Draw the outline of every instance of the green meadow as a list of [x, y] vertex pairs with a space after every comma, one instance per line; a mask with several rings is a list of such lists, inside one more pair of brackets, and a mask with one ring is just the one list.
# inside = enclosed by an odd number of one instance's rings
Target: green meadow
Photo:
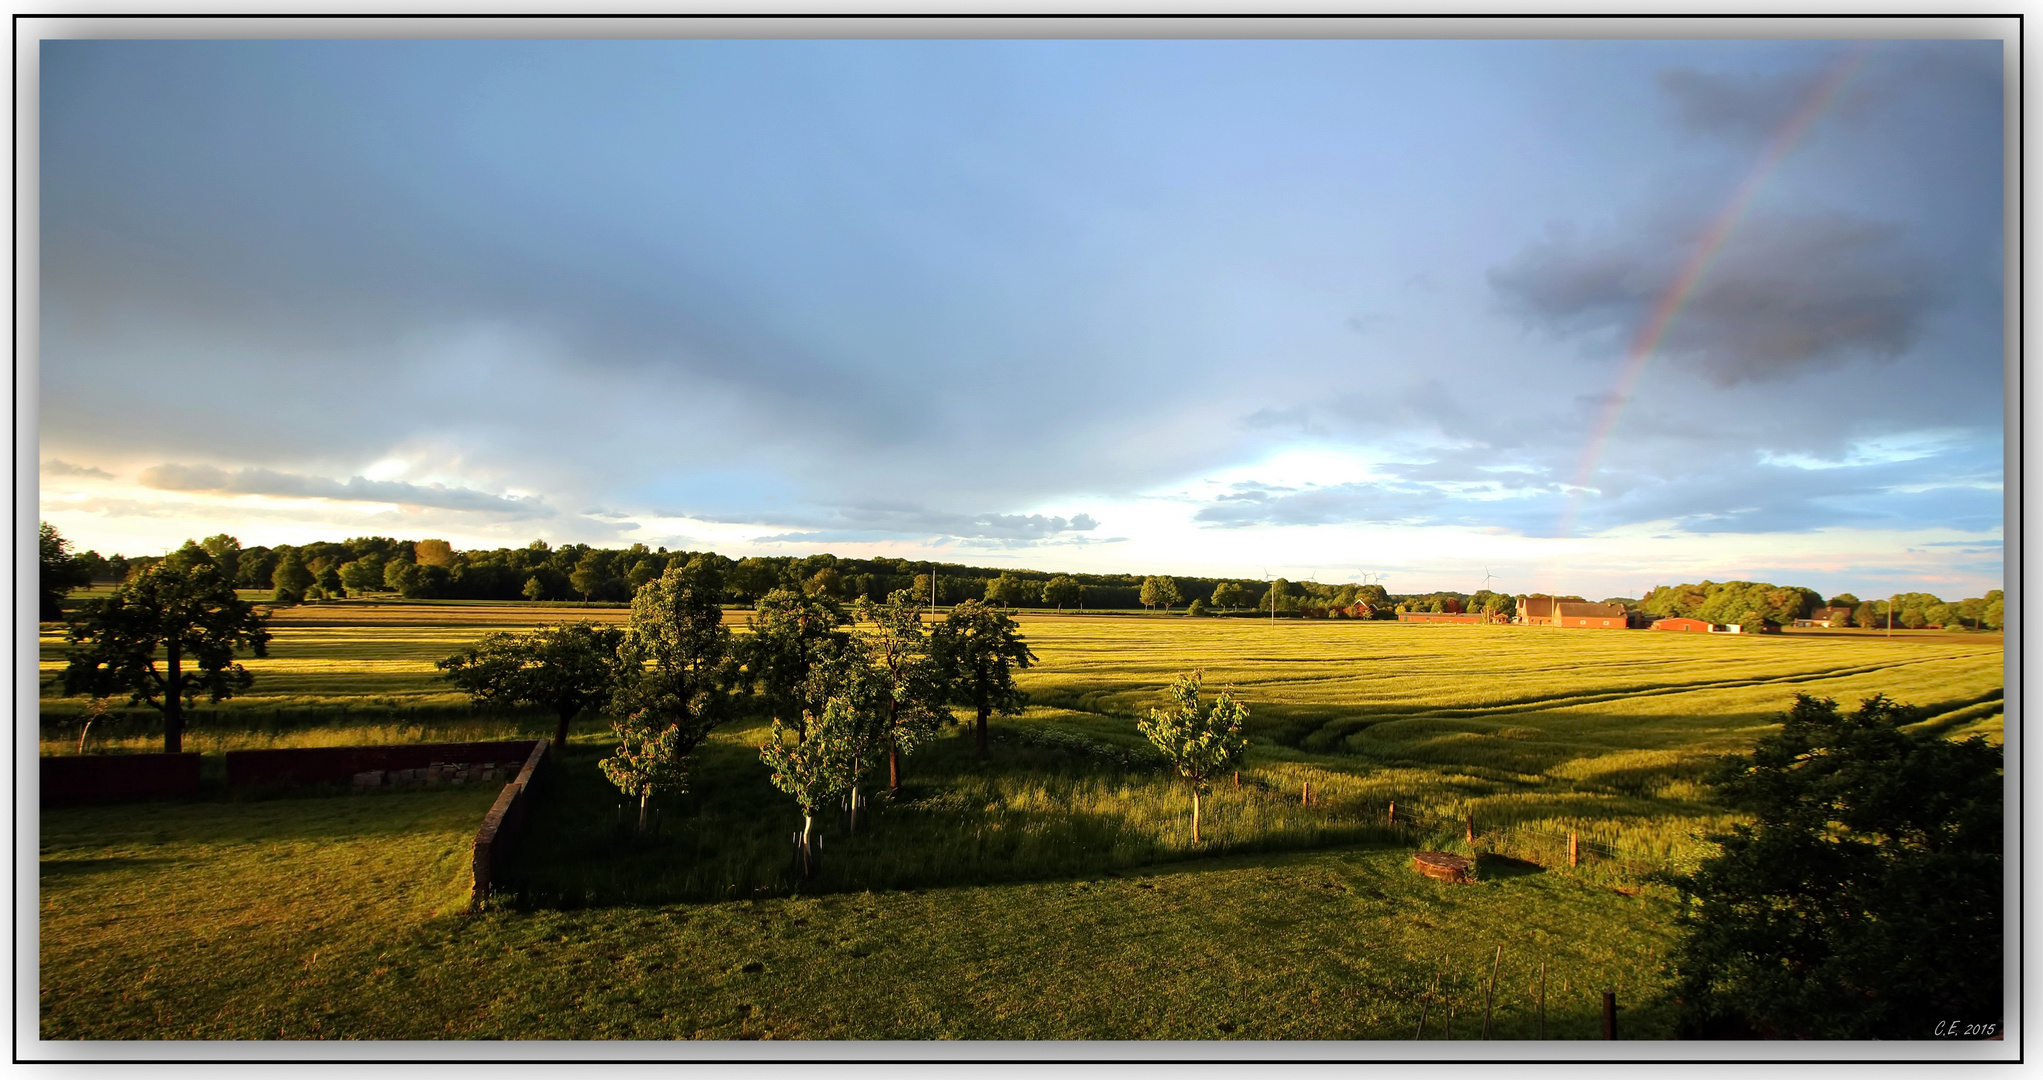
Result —
[[[193, 801], [42, 812], [41, 1028], [46, 1038], [1411, 1038], [1425, 1009], [1428, 1038], [1476, 1038], [1493, 962], [1492, 1038], [1537, 1038], [1540, 966], [1546, 965], [1546, 1038], [1596, 1038], [1599, 992], [1619, 989], [1626, 1038], [1668, 1035], [1661, 963], [1672, 943], [1671, 896], [1651, 875], [1708, 853], [1698, 834], [1729, 823], [1699, 780], [1714, 756], [1745, 748], [1800, 691], [1850, 701], [1877, 692], [1917, 706], [1926, 729], [1999, 738], [2003, 655], [1999, 635], [1805, 633], [1758, 637], [1373, 622], [1022, 614], [1039, 665], [1022, 677], [1033, 703], [1020, 718], [996, 718], [992, 761], [976, 762], [961, 728], [909, 759], [899, 797], [876, 791], [856, 833], [829, 822], [821, 876], [798, 884], [787, 839], [800, 817], [757, 763], [758, 721], [727, 726], [697, 753], [691, 791], [663, 804], [657, 836], [621, 835], [618, 796], [599, 776], [608, 724], [585, 717], [549, 772], [520, 847], [486, 911], [460, 915], [467, 844], [494, 791], [459, 789], [250, 801], [217, 789]], [[339, 602], [283, 610], [250, 694], [201, 711], [186, 744], [211, 756], [232, 748], [532, 735], [551, 729], [550, 717], [481, 715], [435, 680], [432, 661], [485, 632], [568, 618], [622, 619], [621, 609]], [[1189, 843], [1189, 795], [1153, 760], [1134, 725], [1173, 674], [1194, 668], [1251, 702], [1253, 743], [1238, 786], [1224, 782], [1207, 803], [1204, 845]], [[1408, 856], [1421, 847], [1485, 855], [1477, 884], [1447, 885], [1412, 873]], [[92, 747], [113, 752], [156, 749], [147, 715], [117, 712], [94, 723]], [[42, 752], [74, 754], [83, 702], [47, 691]], [[44, 673], [61, 668], [62, 640], [44, 635]], [[1582, 839], [1583, 865], [1567, 865], [1567, 834]]]

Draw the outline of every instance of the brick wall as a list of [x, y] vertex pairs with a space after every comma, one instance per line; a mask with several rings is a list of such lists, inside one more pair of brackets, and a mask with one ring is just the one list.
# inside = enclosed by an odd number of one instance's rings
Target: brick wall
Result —
[[45, 756], [40, 758], [40, 802], [46, 806], [155, 800], [196, 794], [199, 788], [200, 755], [196, 753], [173, 754], [97, 754], [77, 756]]

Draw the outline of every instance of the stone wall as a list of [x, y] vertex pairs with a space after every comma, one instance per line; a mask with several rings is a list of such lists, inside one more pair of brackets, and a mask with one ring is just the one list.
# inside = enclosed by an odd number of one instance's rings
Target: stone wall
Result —
[[196, 753], [172, 754], [105, 754], [46, 756], [40, 758], [40, 805], [49, 807], [89, 803], [106, 803], [156, 800], [196, 794], [199, 790], [200, 755]]
[[[409, 782], [430, 782], [429, 775], [447, 783], [459, 776], [467, 783], [480, 776], [480, 766], [520, 763], [529, 757], [536, 743], [532, 739], [491, 742], [403, 744], [378, 746], [328, 747], [230, 751], [225, 754], [228, 785], [237, 786], [253, 784], [345, 784], [366, 787], [358, 778], [372, 773], [381, 774], [378, 785], [389, 781], [391, 774], [406, 774]], [[470, 767], [467, 775], [462, 777], [461, 768]]]
[[551, 741], [543, 738], [537, 741], [516, 776], [506, 785], [484, 820], [473, 843], [471, 911], [478, 909], [489, 893], [496, 875], [521, 830]]

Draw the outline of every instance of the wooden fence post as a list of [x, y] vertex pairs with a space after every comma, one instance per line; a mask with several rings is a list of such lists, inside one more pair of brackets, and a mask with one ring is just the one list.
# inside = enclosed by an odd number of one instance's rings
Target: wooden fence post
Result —
[[1467, 815], [1467, 841], [1473, 851], [1476, 835], [1474, 816], [1471, 810]]
[[1617, 1025], [1616, 1013], [1617, 1009], [1615, 992], [1607, 989], [1603, 994], [1603, 1039], [1608, 1040], [1615, 1040]]
[[1501, 960], [1501, 944], [1496, 949], [1492, 973], [1485, 996], [1485, 1013], [1482, 1032], [1482, 1038], [1488, 1040], [1490, 1033], [1493, 999], [1498, 970]]
[[1301, 805], [1305, 806], [1309, 806], [1311, 802], [1310, 795], [1310, 782], [1306, 780], [1303, 784], [1301, 796]]
[[1546, 988], [1547, 962], [1543, 960], [1541, 966], [1538, 1002], [1538, 1033], [1541, 1040], [1545, 1040], [1545, 1025], [1546, 1013], [1545, 1006]]
[[1393, 827], [1396, 825], [1395, 802], [1391, 801], [1389, 804], [1388, 817], [1388, 824]]
[[1577, 867], [1579, 863], [1578, 836], [1575, 832], [1571, 831], [1568, 840], [1568, 855], [1571, 868]]

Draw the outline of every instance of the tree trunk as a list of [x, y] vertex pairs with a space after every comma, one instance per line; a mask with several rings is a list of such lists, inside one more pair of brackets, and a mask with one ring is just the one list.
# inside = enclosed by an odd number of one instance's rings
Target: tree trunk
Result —
[[642, 790], [641, 802], [638, 825], [638, 830], [641, 835], [647, 832], [648, 825], [650, 789]]
[[805, 880], [815, 876], [816, 868], [814, 857], [814, 838], [813, 815], [805, 812], [803, 829], [800, 839], [800, 853], [802, 868], [802, 875]]
[[1201, 800], [1199, 792], [1194, 790], [1193, 840], [1195, 844], [1201, 843], [1200, 828], [1200, 822]]
[[979, 760], [987, 760], [989, 756], [989, 745], [988, 718], [990, 710], [989, 706], [981, 703], [977, 708], [976, 730], [977, 740], [977, 756]]
[[889, 754], [889, 782], [890, 792], [897, 797], [901, 794], [902, 782], [900, 756], [897, 739], [890, 737]]
[[848, 802], [849, 826], [847, 830], [847, 834], [855, 834], [858, 822], [858, 788], [854, 785], [850, 790]]
[[166, 671], [164, 712], [165, 728], [165, 753], [174, 754], [181, 752], [181, 739], [183, 727], [182, 701], [181, 643], [174, 633], [166, 641]]
[[559, 717], [552, 749], [553, 753], [564, 753], [569, 733], [569, 723], [573, 713], [563, 713]]

